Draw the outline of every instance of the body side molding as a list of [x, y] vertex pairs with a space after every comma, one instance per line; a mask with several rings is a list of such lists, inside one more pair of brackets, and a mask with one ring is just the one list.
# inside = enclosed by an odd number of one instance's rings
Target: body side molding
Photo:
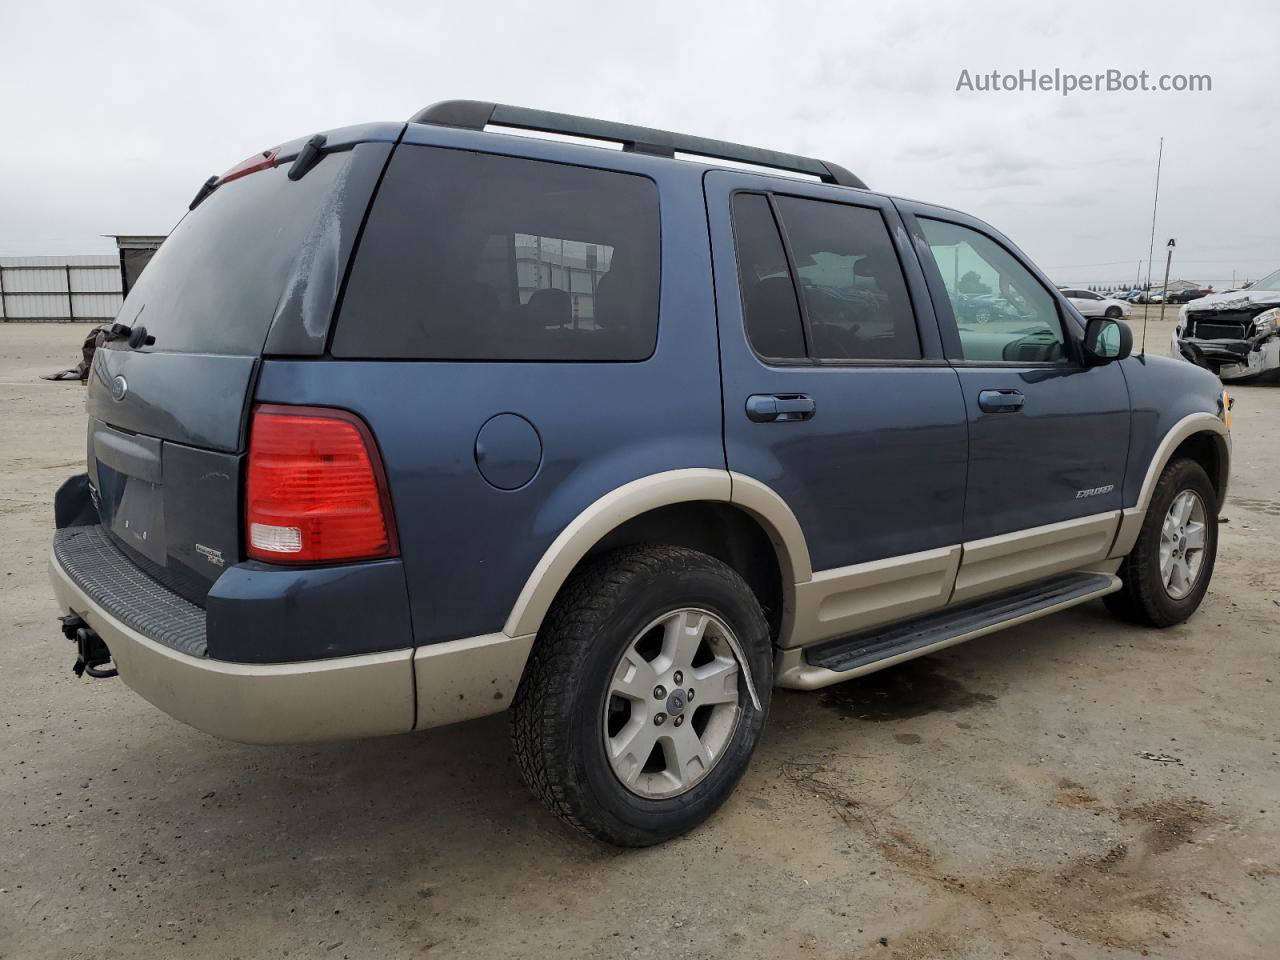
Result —
[[961, 559], [962, 547], [957, 544], [903, 556], [898, 556], [816, 572], [808, 582], [796, 584], [796, 607], [793, 628], [779, 636], [779, 647], [799, 647], [943, 607], [950, 596]]
[[1060, 602], [1028, 610], [1028, 612], [952, 635], [935, 643], [915, 648], [859, 666], [847, 671], [838, 672], [807, 662], [804, 648], [778, 650], [775, 659], [775, 684], [779, 687], [802, 690], [813, 690], [867, 674], [973, 639], [1058, 612], [1118, 590], [1122, 583], [1115, 575], [1105, 575], [1105, 586], [1095, 591], [1069, 598]]
[[799, 648], [938, 610], [951, 604], [963, 603], [1060, 573], [1085, 569], [1111, 574], [1105, 561], [1116, 533], [1120, 511], [1112, 511], [906, 555], [890, 557], [851, 566], [818, 571], [808, 581], [795, 584], [795, 615], [785, 623], [777, 644], [782, 649]]
[[1102, 513], [998, 535], [980, 540], [965, 542], [951, 603], [961, 603], [1058, 573], [1083, 568], [1105, 559], [1114, 540], [1120, 515], [1119, 510]]

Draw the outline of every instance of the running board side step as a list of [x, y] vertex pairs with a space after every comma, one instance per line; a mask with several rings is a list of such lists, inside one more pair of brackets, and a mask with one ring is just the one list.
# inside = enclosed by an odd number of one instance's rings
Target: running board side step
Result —
[[859, 676], [975, 638], [1063, 610], [1119, 590], [1122, 584], [1117, 576], [1098, 573], [1067, 573], [952, 608], [947, 608], [875, 631], [778, 652], [775, 668], [776, 685], [793, 689], [816, 689]]

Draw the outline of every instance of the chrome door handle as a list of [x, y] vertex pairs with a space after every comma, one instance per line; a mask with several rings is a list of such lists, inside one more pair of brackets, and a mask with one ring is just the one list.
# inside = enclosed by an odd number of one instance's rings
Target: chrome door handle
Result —
[[994, 389], [980, 391], [978, 400], [980, 409], [988, 413], [1011, 413], [1020, 411], [1024, 407], [1025, 397], [1020, 391], [1011, 389]]
[[754, 422], [775, 422], [798, 421], [811, 419], [816, 414], [816, 403], [811, 397], [801, 394], [756, 394], [748, 397], [746, 403], [746, 415]]

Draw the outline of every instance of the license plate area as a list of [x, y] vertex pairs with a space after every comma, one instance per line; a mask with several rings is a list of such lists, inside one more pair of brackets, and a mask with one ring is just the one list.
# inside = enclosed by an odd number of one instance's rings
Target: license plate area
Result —
[[242, 560], [239, 501], [243, 469], [243, 455], [198, 448], [126, 431], [91, 418], [88, 437], [88, 469], [102, 527], [148, 575], [191, 602], [202, 606], [212, 585], [227, 567]]
[[102, 523], [119, 541], [156, 564], [164, 566], [167, 554], [161, 445], [159, 440], [118, 431], [99, 421], [93, 421], [89, 438], [89, 462], [91, 478], [98, 493], [98, 507]]

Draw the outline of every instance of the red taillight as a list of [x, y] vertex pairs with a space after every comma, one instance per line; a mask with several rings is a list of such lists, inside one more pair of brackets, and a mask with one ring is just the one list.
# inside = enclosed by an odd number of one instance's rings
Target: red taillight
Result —
[[219, 184], [226, 183], [247, 175], [275, 166], [280, 148], [273, 148], [253, 155], [226, 171], [218, 180]]
[[366, 424], [351, 412], [327, 408], [259, 405], [254, 410], [250, 431], [245, 507], [247, 554], [254, 559], [283, 564], [316, 564], [394, 556], [398, 550], [394, 521], [380, 456]]

